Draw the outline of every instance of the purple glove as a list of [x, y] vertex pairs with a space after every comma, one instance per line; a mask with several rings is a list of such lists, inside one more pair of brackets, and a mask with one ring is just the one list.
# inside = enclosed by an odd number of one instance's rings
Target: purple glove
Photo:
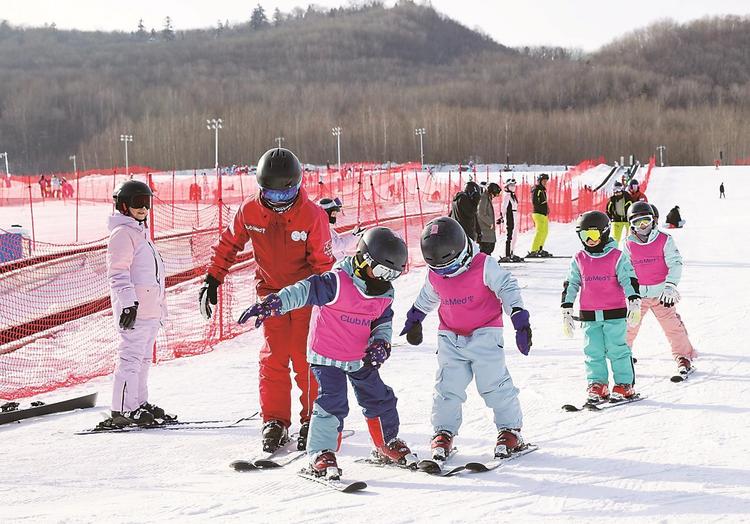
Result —
[[516, 344], [519, 351], [524, 355], [528, 355], [532, 345], [532, 330], [531, 330], [529, 313], [527, 310], [519, 308], [515, 308], [511, 315], [511, 320], [516, 331]]
[[280, 315], [282, 306], [280, 298], [277, 294], [273, 293], [267, 296], [263, 301], [259, 302], [248, 308], [243, 312], [238, 320], [239, 324], [244, 324], [252, 317], [257, 317], [255, 321], [255, 327], [258, 328], [268, 317]]
[[367, 347], [363, 359], [363, 363], [368, 366], [372, 366], [378, 368], [388, 359], [391, 353], [391, 345], [390, 343], [380, 339], [376, 339]]
[[404, 327], [398, 336], [403, 336], [412, 330], [415, 326], [423, 321], [426, 316], [426, 314], [420, 310], [413, 306], [412, 306], [407, 313], [407, 319], [405, 323]]

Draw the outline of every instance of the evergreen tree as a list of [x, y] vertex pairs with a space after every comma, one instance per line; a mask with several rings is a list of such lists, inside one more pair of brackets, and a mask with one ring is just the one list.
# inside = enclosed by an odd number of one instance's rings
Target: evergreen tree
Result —
[[274, 9], [273, 18], [273, 25], [278, 27], [279, 26], [283, 23], [284, 19], [284, 15], [283, 14], [278, 7]]
[[251, 14], [250, 27], [255, 30], [264, 28], [270, 25], [266, 16], [264, 8], [259, 4], [258, 4]]
[[163, 40], [170, 41], [175, 39], [175, 34], [173, 30], [172, 25], [171, 19], [168, 15], [165, 20], [163, 30], [162, 28], [161, 35]]
[[147, 39], [148, 35], [143, 22], [143, 19], [139, 19], [139, 24], [138, 22], [137, 30], [135, 34], [138, 39], [143, 40]]

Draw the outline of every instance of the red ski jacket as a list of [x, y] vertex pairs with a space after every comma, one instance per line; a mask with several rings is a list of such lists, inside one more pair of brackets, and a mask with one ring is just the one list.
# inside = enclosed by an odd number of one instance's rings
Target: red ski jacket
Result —
[[258, 296], [262, 297], [314, 274], [320, 274], [331, 269], [335, 260], [332, 253], [328, 216], [325, 211], [309, 199], [305, 190], [301, 187], [298, 199], [290, 209], [283, 213], [277, 213], [265, 207], [256, 195], [246, 198], [213, 248], [214, 252], [208, 272], [222, 283], [238, 254], [251, 239], [255, 259], [257, 263], [256, 288]]

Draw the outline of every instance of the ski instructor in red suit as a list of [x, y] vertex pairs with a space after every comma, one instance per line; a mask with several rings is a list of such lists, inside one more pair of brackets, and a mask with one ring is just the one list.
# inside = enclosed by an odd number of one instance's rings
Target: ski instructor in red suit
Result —
[[[257, 267], [255, 276], [257, 295], [261, 299], [313, 274], [320, 274], [331, 269], [334, 262], [331, 250], [331, 236], [326, 212], [310, 200], [302, 184], [302, 170], [300, 162], [292, 152], [283, 148], [275, 148], [266, 152], [259, 160], [257, 170], [258, 193], [245, 199], [213, 249], [214, 253], [199, 295], [201, 314], [208, 320], [212, 315], [212, 305], [217, 304], [217, 289], [223, 282], [239, 251], [251, 240]], [[260, 404], [263, 420], [263, 449], [267, 452], [275, 451], [288, 440], [288, 429], [291, 424], [291, 384], [289, 366], [290, 360], [301, 395], [300, 427], [297, 448], [305, 449], [312, 407], [317, 395], [317, 386], [306, 360], [306, 350], [311, 311], [310, 306], [282, 315], [274, 315], [277, 311], [269, 311], [270, 317], [262, 323], [265, 343], [259, 354], [259, 382]]]

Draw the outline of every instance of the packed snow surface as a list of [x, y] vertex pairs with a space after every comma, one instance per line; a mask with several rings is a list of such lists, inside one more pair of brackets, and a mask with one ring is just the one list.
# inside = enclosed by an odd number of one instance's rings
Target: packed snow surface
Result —
[[[258, 421], [231, 429], [147, 432], [77, 436], [73, 432], [95, 425], [109, 408], [110, 384], [107, 377], [42, 397], [50, 401], [98, 390], [99, 408], [38, 418], [0, 427], [4, 450], [0, 478], [0, 522], [206, 522], [472, 522], [717, 522], [750, 520], [750, 364], [745, 323], [750, 315], [750, 249], [745, 228], [750, 221], [750, 168], [655, 168], [647, 194], [664, 215], [677, 203], [687, 223], [685, 229], [671, 230], [685, 260], [679, 311], [700, 354], [695, 375], [680, 385], [668, 381], [675, 369], [666, 340], [652, 316], [648, 316], [635, 344], [637, 388], [648, 399], [600, 413], [564, 413], [561, 404], [583, 402], [586, 385], [580, 329], [573, 340], [562, 338], [559, 305], [561, 287], [570, 260], [531, 261], [510, 268], [521, 284], [534, 331], [532, 352], [526, 358], [516, 350], [511, 331], [506, 332], [506, 358], [524, 410], [524, 437], [541, 449], [493, 472], [436, 479], [422, 473], [354, 463], [371, 450], [366, 426], [352, 394], [346, 427], [357, 432], [345, 441], [339, 456], [345, 478], [368, 481], [366, 492], [342, 495], [295, 476], [303, 460], [279, 470], [238, 473], [229, 468], [230, 461], [252, 455], [260, 449]], [[179, 414], [182, 419], [237, 419], [258, 410], [257, 366], [260, 332], [253, 331], [218, 346], [215, 352], [155, 366], [150, 378], [151, 400]], [[400, 337], [381, 373], [400, 399], [401, 435], [422, 458], [429, 454], [431, 392], [436, 366], [437, 315], [432, 313], [425, 322], [425, 342], [419, 347], [408, 346]], [[496, 433], [489, 410], [470, 384], [461, 431], [455, 442], [463, 459], [489, 458]], [[397, 281], [394, 330], [398, 332], [424, 278], [426, 269], [417, 269]], [[573, 254], [580, 246], [571, 224], [553, 224], [545, 248], [556, 254]], [[522, 236], [518, 251], [525, 253], [532, 237]], [[725, 181], [727, 200], [718, 200], [719, 182]]]

